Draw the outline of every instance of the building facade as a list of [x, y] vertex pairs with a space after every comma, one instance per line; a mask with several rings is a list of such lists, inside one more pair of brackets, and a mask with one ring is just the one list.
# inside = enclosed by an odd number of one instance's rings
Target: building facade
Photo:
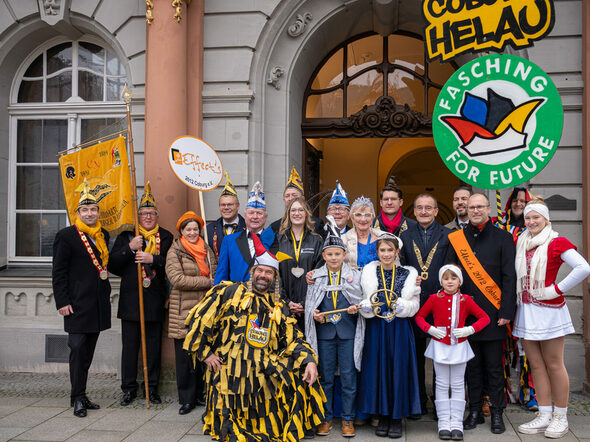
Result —
[[[68, 366], [51, 358], [60, 351], [61, 320], [55, 312], [50, 283], [51, 246], [55, 232], [67, 223], [57, 168], [57, 152], [124, 127], [124, 104], [118, 97], [125, 81], [133, 92], [132, 119], [138, 184], [149, 179], [160, 208], [162, 225], [172, 230], [179, 214], [198, 205], [198, 196], [178, 181], [167, 164], [168, 147], [176, 137], [187, 134], [199, 136], [217, 150], [244, 203], [249, 187], [259, 179], [264, 185], [271, 221], [282, 215], [281, 195], [292, 164], [303, 174], [307, 195], [322, 214], [326, 195], [338, 178], [353, 199], [362, 194], [376, 200], [379, 190], [392, 175], [405, 192], [405, 210], [410, 210], [414, 194], [430, 190], [440, 201], [442, 220], [451, 217], [451, 192], [460, 182], [446, 169], [436, 153], [429, 122], [438, 91], [455, 69], [475, 56], [466, 56], [447, 64], [425, 63], [422, 36], [424, 22], [418, 0], [163, 0], [1, 0], [0, 7], [0, 225], [5, 227], [0, 247], [0, 370], [65, 371]], [[590, 164], [587, 152], [590, 94], [583, 86], [589, 77], [590, 12], [582, 0], [554, 0], [556, 23], [548, 37], [529, 48], [515, 53], [538, 64], [555, 81], [564, 105], [564, 129], [559, 149], [548, 166], [529, 183], [532, 191], [549, 199], [555, 228], [586, 252], [589, 236], [588, 180]], [[587, 285], [567, 294], [577, 334], [567, 338], [567, 362], [574, 390], [583, 389], [590, 367], [588, 319], [590, 312]], [[120, 333], [116, 320], [112, 329], [100, 338], [94, 370], [118, 370]], [[218, 218], [217, 190], [204, 193], [206, 219]], [[371, 117], [389, 117], [394, 113], [402, 115], [384, 128], [371, 125]], [[115, 282], [112, 297], [114, 315], [118, 296]], [[417, 119], [411, 128], [406, 119]]]

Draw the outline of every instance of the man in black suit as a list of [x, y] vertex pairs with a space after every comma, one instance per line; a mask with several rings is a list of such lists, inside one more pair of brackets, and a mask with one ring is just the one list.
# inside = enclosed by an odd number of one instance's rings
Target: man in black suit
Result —
[[[438, 211], [437, 200], [427, 192], [416, 196], [414, 203], [414, 214], [418, 223], [411, 225], [399, 235], [403, 243], [400, 257], [402, 264], [414, 267], [421, 276], [421, 285], [420, 306], [424, 305], [430, 295], [437, 292], [440, 288], [438, 276], [439, 270], [446, 262], [449, 245], [448, 234], [450, 230], [435, 221]], [[425, 385], [425, 358], [424, 353], [426, 349], [428, 335], [421, 330], [413, 321], [417, 357], [419, 386], [421, 399], [422, 413], [426, 414], [426, 407], [427, 397]]]
[[219, 208], [221, 217], [214, 221], [207, 224], [207, 237], [209, 245], [218, 257], [221, 250], [222, 242], [225, 236], [233, 233], [240, 232], [246, 229], [246, 224], [244, 219], [238, 212], [240, 208], [240, 204], [236, 190], [230, 179], [228, 172], [225, 171], [226, 183], [219, 199]]
[[73, 414], [78, 417], [85, 417], [88, 409], [97, 409], [101, 406], [90, 401], [86, 394], [88, 371], [92, 361], [99, 333], [111, 327], [111, 319], [110, 296], [111, 288], [108, 278], [107, 265], [109, 257], [107, 246], [109, 239], [108, 231], [102, 229], [99, 220], [99, 209], [95, 196], [90, 193], [90, 188], [86, 181], [83, 185], [77, 211], [77, 218], [74, 225], [60, 230], [56, 235], [53, 247], [53, 258], [52, 281], [54, 297], [58, 311], [64, 318], [64, 329], [68, 334], [68, 345], [70, 349], [69, 366], [71, 385], [71, 404], [74, 408]]
[[165, 304], [168, 294], [165, 270], [165, 262], [168, 251], [172, 244], [173, 235], [158, 225], [158, 210], [148, 181], [138, 207], [139, 235], [134, 237], [133, 232], [123, 232], [117, 238], [110, 255], [109, 271], [121, 277], [120, 293], [117, 317], [121, 319], [122, 344], [121, 367], [123, 399], [119, 402], [123, 406], [129, 405], [137, 395], [138, 386], [137, 377], [138, 354], [141, 347], [141, 332], [139, 306], [137, 262], [142, 264], [142, 278], [149, 395], [150, 403], [157, 404], [162, 403], [158, 391], [158, 384], [161, 367], [161, 348], [162, 324], [165, 318]]
[[[491, 408], [491, 433], [499, 434], [506, 431], [502, 416], [506, 404], [504, 370], [502, 361], [503, 343], [506, 338], [506, 325], [515, 318], [516, 302], [515, 246], [512, 236], [507, 232], [494, 226], [489, 218], [491, 210], [488, 198], [484, 194], [474, 193], [469, 199], [467, 205], [469, 224], [449, 235], [450, 246], [447, 257], [449, 262], [457, 263], [463, 273], [462, 293], [472, 296], [474, 300], [485, 312], [491, 320], [490, 325], [468, 339], [475, 355], [467, 364], [466, 374], [470, 412], [464, 423], [464, 429], [469, 430], [484, 422], [482, 411], [482, 396], [484, 385], [484, 379], [487, 379], [487, 392], [490, 396]], [[472, 318], [465, 326], [474, 322]]]

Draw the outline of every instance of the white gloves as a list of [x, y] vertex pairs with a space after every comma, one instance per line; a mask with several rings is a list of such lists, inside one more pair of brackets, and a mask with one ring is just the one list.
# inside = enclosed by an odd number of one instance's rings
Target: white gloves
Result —
[[398, 302], [395, 305], [395, 311], [398, 316], [402, 314], [404, 310], [404, 306], [402, 303]]
[[555, 288], [555, 284], [550, 285], [552, 286], [546, 287], [544, 289], [542, 295], [540, 295], [536, 296], [536, 299], [541, 300], [551, 300], [557, 298], [559, 295], [556, 290]]
[[456, 338], [465, 338], [469, 336], [474, 334], [475, 332], [474, 328], [471, 326], [467, 326], [462, 328], [457, 328], [452, 331], [453, 336]]
[[371, 302], [367, 299], [363, 299], [359, 304], [359, 306], [362, 312], [365, 313], [372, 313], [373, 309], [372, 308]]
[[428, 331], [428, 335], [429, 334], [435, 338], [439, 339], [443, 339], [446, 335], [446, 331], [441, 330], [435, 327], [431, 326]]

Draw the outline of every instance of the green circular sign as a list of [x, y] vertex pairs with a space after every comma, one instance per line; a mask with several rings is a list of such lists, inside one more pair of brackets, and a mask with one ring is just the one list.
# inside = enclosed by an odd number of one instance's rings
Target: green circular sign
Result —
[[518, 56], [503, 54], [495, 54], [475, 59], [458, 69], [446, 83], [437, 98], [434, 110], [432, 126], [435, 143], [440, 156], [448, 168], [463, 181], [480, 188], [497, 189], [517, 186], [530, 179], [540, 172], [552, 158], [560, 141], [563, 125], [563, 108], [557, 88], [547, 74], [535, 64]]

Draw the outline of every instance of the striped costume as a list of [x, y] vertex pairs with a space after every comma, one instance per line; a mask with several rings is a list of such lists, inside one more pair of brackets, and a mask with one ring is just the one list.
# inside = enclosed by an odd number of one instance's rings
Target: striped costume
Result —
[[306, 365], [310, 362], [317, 363], [317, 357], [297, 327], [295, 319], [288, 317], [288, 310], [274, 293], [256, 294], [246, 284], [224, 282], [210, 289], [205, 298], [189, 313], [186, 322], [189, 330], [183, 347], [202, 362], [213, 352], [222, 359], [222, 368], [216, 372], [208, 370], [206, 376], [208, 390], [204, 432], [216, 440], [243, 441], [298, 441], [304, 437], [304, 432], [309, 431], [323, 421], [325, 396], [318, 382], [310, 386], [302, 380]]

